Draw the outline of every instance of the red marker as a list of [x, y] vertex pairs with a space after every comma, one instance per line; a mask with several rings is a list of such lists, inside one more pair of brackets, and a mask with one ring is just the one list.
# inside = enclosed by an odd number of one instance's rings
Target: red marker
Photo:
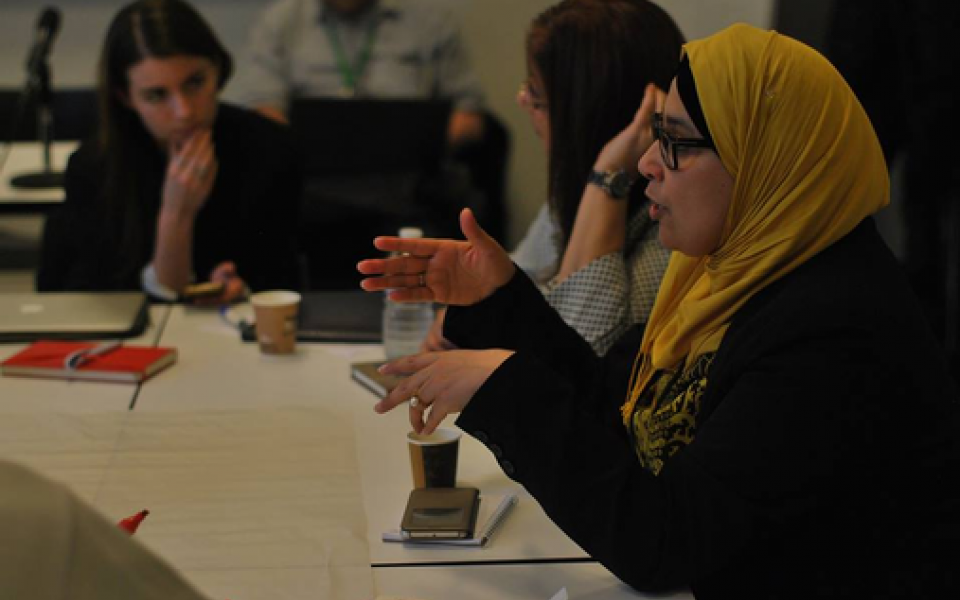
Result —
[[142, 522], [149, 513], [149, 511], [145, 509], [135, 514], [121, 520], [118, 524], [120, 528], [126, 530], [130, 535], [134, 534]]

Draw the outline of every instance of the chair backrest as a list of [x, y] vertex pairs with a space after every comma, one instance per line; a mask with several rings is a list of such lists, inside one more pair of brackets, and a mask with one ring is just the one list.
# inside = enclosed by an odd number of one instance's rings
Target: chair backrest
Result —
[[290, 108], [290, 123], [303, 148], [306, 175], [339, 175], [377, 172], [433, 172], [438, 168], [445, 152], [447, 125], [451, 108], [450, 102], [445, 100], [300, 98], [293, 101]]
[[506, 191], [507, 181], [507, 171], [512, 144], [510, 132], [498, 116], [486, 110], [483, 114], [483, 135], [481, 139], [464, 145], [455, 152], [453, 158], [468, 169], [474, 185], [484, 196], [483, 213], [478, 215], [486, 231], [496, 239], [503, 242], [507, 231]]
[[[98, 120], [98, 114], [96, 92], [93, 88], [68, 88], [52, 91], [52, 102], [53, 124], [52, 132], [54, 140], [81, 140], [94, 133]], [[0, 142], [13, 141], [34, 141], [39, 139], [37, 124], [37, 105], [35, 99], [31, 98], [23, 106], [21, 89], [0, 89]]]
[[298, 227], [302, 285], [307, 289], [356, 289], [360, 278], [355, 267], [357, 261], [370, 255], [370, 240], [377, 235], [395, 233], [400, 226], [417, 225], [432, 233], [432, 221], [457, 222], [435, 206], [433, 198], [423, 187], [441, 175], [446, 152], [446, 134], [451, 102], [419, 99], [371, 99], [296, 98], [290, 105], [290, 124], [299, 144], [303, 163], [304, 183]]

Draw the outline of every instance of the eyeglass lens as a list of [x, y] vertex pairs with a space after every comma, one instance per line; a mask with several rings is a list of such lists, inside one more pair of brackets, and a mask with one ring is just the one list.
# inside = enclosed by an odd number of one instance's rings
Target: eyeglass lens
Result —
[[662, 160], [667, 168], [672, 170], [676, 170], [676, 156], [674, 142], [673, 138], [664, 130], [663, 123], [663, 114], [655, 111], [652, 122], [654, 139], [659, 143]]

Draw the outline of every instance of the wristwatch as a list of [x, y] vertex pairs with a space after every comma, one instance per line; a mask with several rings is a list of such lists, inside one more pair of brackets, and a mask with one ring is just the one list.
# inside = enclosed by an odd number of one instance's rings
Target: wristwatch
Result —
[[620, 169], [615, 171], [592, 171], [589, 176], [588, 183], [596, 185], [605, 191], [613, 198], [618, 200], [626, 198], [635, 182], [636, 178], [631, 177], [625, 170]]

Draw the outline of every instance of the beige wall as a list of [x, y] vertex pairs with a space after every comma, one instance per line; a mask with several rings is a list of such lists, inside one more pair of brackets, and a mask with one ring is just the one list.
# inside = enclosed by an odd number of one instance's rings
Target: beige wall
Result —
[[554, 4], [554, 0], [475, 0], [462, 8], [464, 35], [471, 50], [474, 63], [485, 89], [490, 109], [500, 117], [512, 134], [512, 150], [509, 164], [508, 187], [508, 221], [507, 242], [512, 247], [520, 238], [546, 196], [547, 182], [546, 172], [547, 160], [542, 145], [533, 132], [525, 113], [517, 106], [515, 100], [520, 82], [526, 78], [524, 43], [527, 27], [534, 17], [547, 7]]

